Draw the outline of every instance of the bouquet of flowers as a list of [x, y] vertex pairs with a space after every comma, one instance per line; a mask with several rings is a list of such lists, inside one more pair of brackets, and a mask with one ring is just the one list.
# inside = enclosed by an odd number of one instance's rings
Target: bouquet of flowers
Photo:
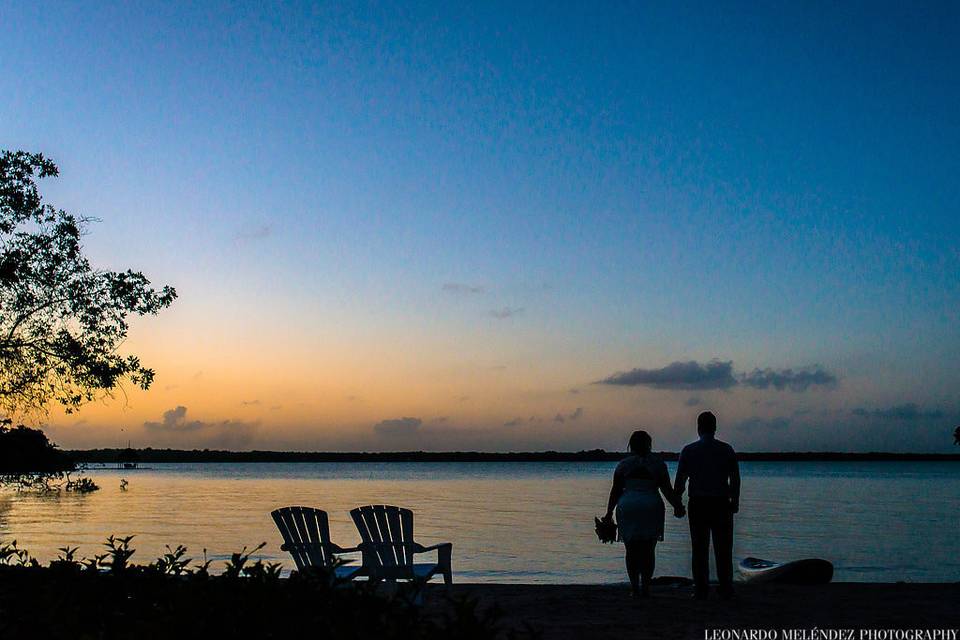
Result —
[[617, 525], [613, 522], [612, 518], [599, 518], [595, 517], [595, 531], [600, 542], [605, 543], [614, 543], [617, 539]]

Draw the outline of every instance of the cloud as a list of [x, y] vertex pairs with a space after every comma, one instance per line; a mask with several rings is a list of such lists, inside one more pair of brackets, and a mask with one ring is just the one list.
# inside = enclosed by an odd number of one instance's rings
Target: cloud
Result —
[[431, 423], [436, 424], [443, 424], [449, 422], [449, 417], [447, 416], [439, 416], [430, 420]]
[[598, 382], [600, 384], [623, 386], [647, 386], [655, 389], [686, 390], [726, 389], [736, 385], [737, 381], [733, 374], [732, 361], [721, 361], [715, 360], [705, 364], [694, 361], [681, 362], [677, 361], [658, 369], [647, 369], [637, 368], [627, 372], [616, 373]]
[[630, 371], [616, 373], [595, 383], [619, 386], [644, 386], [655, 389], [668, 390], [701, 390], [728, 389], [741, 385], [763, 390], [769, 388], [802, 392], [817, 386], [831, 388], [837, 385], [837, 376], [818, 366], [805, 369], [755, 369], [749, 373], [735, 373], [732, 361], [713, 360], [703, 364], [693, 360], [684, 362], [676, 361], [662, 368], [652, 369], [637, 368]]
[[384, 435], [401, 435], [410, 434], [416, 432], [423, 422], [420, 418], [412, 417], [403, 417], [399, 418], [382, 420], [373, 426], [374, 430], [378, 433]]
[[187, 407], [181, 405], [164, 412], [161, 421], [147, 421], [142, 424], [146, 431], [158, 434], [191, 434], [200, 435], [205, 446], [228, 448], [238, 448], [246, 446], [252, 441], [254, 432], [259, 424], [232, 420], [209, 422], [198, 420], [187, 420]]
[[521, 314], [525, 309], [521, 307], [502, 307], [504, 308], [491, 310], [490, 313], [491, 317], [498, 319], [508, 319]]
[[213, 448], [234, 449], [232, 450], [249, 448], [254, 438], [254, 434], [257, 424], [245, 423], [234, 421], [228, 421], [215, 425], [206, 442], [207, 446]]
[[526, 421], [522, 418], [518, 417], [503, 423], [503, 427], [514, 427], [522, 425]]
[[684, 404], [689, 407], [697, 406], [701, 404], [701, 398], [695, 396], [691, 396], [686, 400]]
[[240, 404], [242, 406], [256, 406], [261, 404], [261, 402], [258, 398], [253, 400], [247, 401], [241, 401]]
[[455, 282], [447, 282], [442, 285], [442, 290], [443, 292], [455, 295], [477, 295], [486, 293], [486, 287], [479, 285], [473, 285]]
[[568, 391], [568, 393], [575, 395], [580, 393], [580, 389], [576, 388], [570, 388]]
[[938, 409], [930, 410], [923, 410], [917, 403], [905, 403], [905, 404], [893, 406], [886, 408], [869, 410], [864, 408], [855, 408], [851, 413], [856, 416], [861, 417], [867, 417], [882, 420], [893, 420], [912, 421], [924, 419], [936, 419], [944, 417], [944, 412]]
[[271, 225], [264, 224], [255, 227], [239, 230], [234, 237], [237, 240], [254, 240], [266, 238], [272, 235], [273, 229]]
[[561, 423], [568, 421], [575, 421], [579, 419], [583, 415], [584, 411], [582, 407], [577, 407], [574, 411], [568, 414], [564, 414], [558, 413], [554, 418], [554, 422]]
[[183, 432], [197, 431], [206, 427], [209, 424], [198, 420], [188, 422], [186, 419], [187, 407], [180, 405], [173, 409], [164, 412], [163, 417], [161, 422], [154, 422], [148, 421], [144, 422], [144, 428], [150, 431]]
[[814, 386], [831, 387], [835, 386], [838, 378], [833, 374], [819, 367], [794, 371], [790, 369], [774, 370], [769, 368], [765, 369], [755, 369], [750, 373], [742, 376], [742, 382], [747, 386], [758, 389], [766, 389], [772, 387], [778, 391], [788, 389], [795, 392], [803, 392]]
[[741, 421], [735, 425], [737, 429], [751, 431], [768, 430], [782, 430], [788, 428], [792, 421], [788, 418], [782, 417], [768, 418], [752, 417]]

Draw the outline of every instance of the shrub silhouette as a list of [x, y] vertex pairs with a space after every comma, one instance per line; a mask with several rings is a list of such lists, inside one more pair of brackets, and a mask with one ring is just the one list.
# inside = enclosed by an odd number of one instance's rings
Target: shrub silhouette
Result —
[[70, 456], [56, 447], [41, 430], [29, 428], [23, 425], [12, 426], [11, 419], [3, 419], [0, 423], [0, 484], [15, 484], [20, 488], [30, 488], [46, 491], [62, 489], [84, 493], [97, 490], [97, 485], [88, 478], [71, 479], [70, 473], [77, 470], [77, 465]]
[[7, 419], [0, 423], [0, 475], [13, 475], [29, 473], [54, 473], [72, 471], [76, 469], [76, 465], [70, 457], [51, 443], [42, 431], [21, 425], [11, 426], [11, 421]]
[[390, 598], [378, 594], [375, 587], [363, 582], [341, 583], [321, 571], [292, 574], [289, 579], [281, 579], [281, 565], [250, 558], [262, 545], [233, 554], [219, 574], [210, 573], [208, 560], [191, 567], [186, 548], [179, 545], [148, 565], [131, 564], [133, 536], [110, 536], [105, 544], [107, 552], [90, 559], [77, 559], [75, 548], [61, 547], [59, 557], [44, 568], [15, 542], [0, 544], [0, 637], [5, 639], [46, 638], [52, 639], [99, 638], [126, 640], [237, 638], [285, 638], [305, 636], [328, 639], [431, 640], [458, 638], [482, 640], [537, 637], [533, 630], [518, 631], [501, 629], [498, 611], [481, 609], [475, 600], [460, 598], [445, 599], [435, 612], [413, 605], [413, 592], [402, 591]]

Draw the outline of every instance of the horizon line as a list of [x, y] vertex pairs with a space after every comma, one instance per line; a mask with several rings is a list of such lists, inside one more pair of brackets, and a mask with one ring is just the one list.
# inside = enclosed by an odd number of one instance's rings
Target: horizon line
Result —
[[[78, 462], [116, 462], [124, 452], [130, 452], [154, 462], [195, 461], [291, 461], [406, 461], [483, 461], [488, 460], [543, 461], [614, 461], [629, 455], [627, 451], [608, 451], [602, 448], [573, 451], [545, 450], [500, 452], [468, 450], [436, 451], [412, 450], [384, 451], [357, 451], [263, 450], [196, 449], [106, 447], [90, 449], [64, 449], [66, 453], [78, 458]], [[930, 452], [834, 451], [737, 451], [737, 459], [745, 461], [786, 461], [875, 460], [960, 461], [960, 453]], [[679, 453], [672, 451], [653, 452], [669, 461], [678, 459]]]

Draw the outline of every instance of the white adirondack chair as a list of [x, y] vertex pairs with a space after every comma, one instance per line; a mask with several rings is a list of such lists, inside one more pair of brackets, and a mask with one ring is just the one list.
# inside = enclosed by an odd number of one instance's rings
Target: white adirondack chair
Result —
[[350, 580], [364, 573], [364, 566], [335, 566], [337, 555], [354, 552], [360, 552], [359, 548], [343, 548], [331, 542], [327, 513], [322, 510], [309, 507], [291, 506], [274, 510], [271, 514], [279, 530], [284, 541], [280, 548], [290, 553], [296, 565], [298, 571], [316, 567], [332, 570], [335, 577], [342, 580]]
[[[448, 589], [452, 583], [452, 569], [451, 565], [452, 543], [441, 543], [425, 547], [413, 540], [413, 514], [412, 510], [386, 505], [370, 505], [353, 509], [350, 513], [362, 539], [359, 548], [363, 555], [363, 570], [370, 580], [410, 580], [420, 584], [426, 583], [434, 575], [441, 574]], [[414, 563], [414, 555], [437, 550], [437, 562]]]

